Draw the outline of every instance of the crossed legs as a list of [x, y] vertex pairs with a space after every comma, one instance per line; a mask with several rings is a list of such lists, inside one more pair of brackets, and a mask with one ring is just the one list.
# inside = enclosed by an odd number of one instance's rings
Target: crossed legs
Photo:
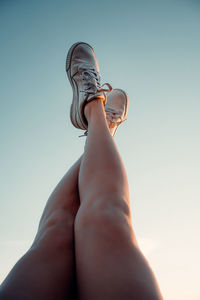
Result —
[[153, 300], [162, 299], [160, 292], [153, 274], [145, 259], [139, 250], [131, 223], [128, 183], [125, 170], [121, 159], [107, 125], [103, 105], [100, 100], [95, 100], [86, 105], [85, 112], [88, 123], [88, 135], [83, 157], [79, 159], [63, 178], [49, 198], [41, 219], [36, 237], [30, 249], [14, 267], [2, 285], [0, 295], [2, 300], [27, 300], [36, 299], [55, 300], [70, 299], [93, 300], [122, 299]]

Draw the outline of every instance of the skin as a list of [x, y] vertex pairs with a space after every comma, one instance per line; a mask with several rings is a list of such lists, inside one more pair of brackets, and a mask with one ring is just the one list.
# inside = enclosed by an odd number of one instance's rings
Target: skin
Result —
[[71, 168], [61, 180], [49, 198], [40, 221], [38, 231], [31, 247], [28, 251], [16, 264], [2, 284], [0, 288], [0, 299], [3, 300], [49, 300], [76, 299], [76, 276], [74, 242], [74, 222], [76, 214], [80, 204], [78, 188], [78, 177], [81, 159], [81, 157]]
[[101, 100], [94, 100], [85, 106], [85, 113], [88, 123], [88, 135], [83, 156], [74, 164], [54, 190], [47, 203], [41, 219], [36, 237], [30, 249], [14, 267], [3, 283], [0, 289], [0, 300], [21, 300], [44, 299], [49, 300], [60, 299], [103, 300], [120, 299], [155, 300], [162, 299], [156, 280], [147, 262], [139, 249], [132, 226], [131, 219], [128, 181], [124, 166], [108, 127], [103, 105]]
[[126, 172], [122, 161], [113, 138], [110, 133], [106, 120], [104, 109], [101, 101], [93, 101], [86, 106], [85, 110], [85, 114], [88, 121], [88, 137], [83, 157], [81, 162], [79, 174], [79, 190], [81, 205], [76, 217], [75, 224], [76, 258], [77, 280], [79, 295], [79, 299], [84, 300], [101, 299], [108, 300], [112, 299], [119, 300], [124, 299], [151, 300], [162, 299], [154, 276], [147, 262], [140, 251], [137, 244], [131, 221], [130, 204], [128, 182]]

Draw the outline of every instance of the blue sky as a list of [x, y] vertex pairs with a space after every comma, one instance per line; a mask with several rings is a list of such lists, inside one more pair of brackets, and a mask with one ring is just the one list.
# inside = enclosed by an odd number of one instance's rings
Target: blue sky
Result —
[[194, 0], [102, 1], [50, 1], [0, 0], [0, 7], [0, 103], [1, 107], [0, 128], [0, 171], [1, 187], [0, 192], [0, 266], [0, 281], [29, 246], [37, 230], [38, 222], [46, 201], [58, 181], [83, 151], [85, 138], [78, 138], [80, 132], [71, 125], [69, 119], [69, 110], [72, 97], [72, 92], [65, 73], [65, 60], [68, 49], [74, 42], [83, 41], [90, 43], [94, 48], [98, 58], [103, 82], [110, 82], [113, 87], [124, 89], [129, 94], [130, 106], [127, 120], [119, 129], [115, 138], [126, 166], [129, 179], [134, 227], [141, 246], [156, 274], [165, 298], [171, 300], [200, 299], [200, 290], [198, 281], [200, 264], [199, 219], [200, 202], [199, 183], [199, 152], [200, 144], [199, 139], [200, 123], [199, 119], [200, 97], [199, 87], [200, 67], [200, 3]]

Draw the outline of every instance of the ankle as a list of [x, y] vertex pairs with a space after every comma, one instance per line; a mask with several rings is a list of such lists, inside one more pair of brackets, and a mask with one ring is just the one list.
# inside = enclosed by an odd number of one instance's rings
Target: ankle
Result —
[[101, 99], [95, 99], [91, 101], [92, 102], [87, 103], [84, 109], [84, 113], [87, 120], [88, 122], [89, 120], [94, 113], [101, 113], [101, 114], [103, 113], [105, 117], [105, 112], [103, 102]]

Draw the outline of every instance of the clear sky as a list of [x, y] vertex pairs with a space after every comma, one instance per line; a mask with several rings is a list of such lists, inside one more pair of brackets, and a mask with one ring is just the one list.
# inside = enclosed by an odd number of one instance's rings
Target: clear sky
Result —
[[65, 60], [68, 49], [74, 42], [83, 41], [90, 43], [95, 49], [99, 62], [103, 82], [110, 82], [113, 87], [125, 89], [130, 96], [130, 108], [127, 121], [118, 129], [116, 140], [127, 170], [129, 178], [134, 227], [140, 244], [157, 277], [166, 300], [200, 300], [199, 272], [200, 268], [200, 231], [200, 194], [199, 190], [200, 144], [199, 138], [200, 126], [199, 110], [200, 106], [199, 80], [200, 76], [200, 2], [196, 0], [152, 0], [108, 1], [26, 0], [0, 0], [0, 176], [0, 280], [2, 281], [13, 265], [28, 248], [35, 235], [42, 210], [49, 195], [61, 177], [81, 154], [84, 146], [84, 138], [78, 138], [80, 132], [71, 125], [69, 119], [69, 110], [73, 92], [65, 74]]

